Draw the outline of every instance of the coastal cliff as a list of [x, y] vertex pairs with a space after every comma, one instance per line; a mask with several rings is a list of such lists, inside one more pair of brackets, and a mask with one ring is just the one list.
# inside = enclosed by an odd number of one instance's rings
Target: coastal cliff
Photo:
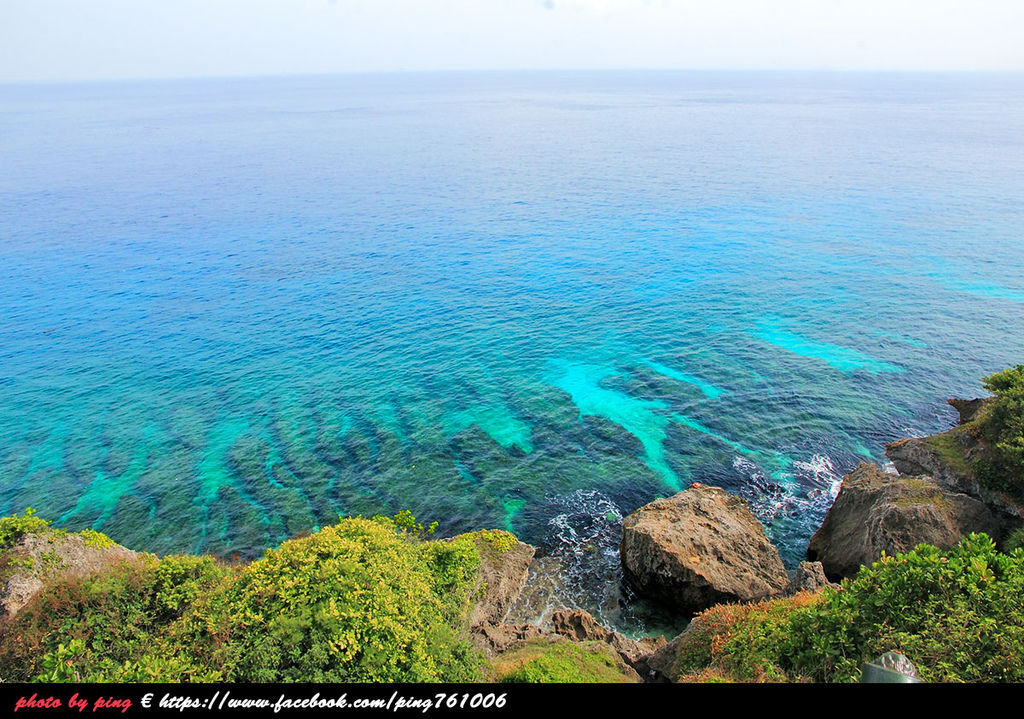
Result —
[[437, 540], [407, 512], [392, 518], [348, 518], [310, 535], [294, 538], [249, 564], [228, 564], [209, 556], [157, 556], [127, 550], [96, 531], [70, 534], [29, 513], [0, 519], [0, 606], [0, 677], [5, 681], [248, 681], [386, 682], [547, 681], [641, 681], [631, 664], [664, 644], [663, 640], [634, 641], [603, 627], [585, 612], [558, 611], [546, 625], [507, 625], [502, 622], [524, 587], [535, 550], [505, 531], [487, 530]]
[[[624, 520], [620, 557], [629, 589], [693, 620], [679, 636], [629, 638], [575, 607], [555, 608], [529, 621], [511, 618], [518, 599], [528, 595], [536, 550], [506, 531], [486, 530], [438, 540], [406, 511], [393, 517], [351, 518], [285, 542], [247, 565], [188, 555], [160, 557], [123, 548], [98, 532], [66, 533], [30, 512], [0, 519], [0, 679], [7, 681], [310, 681], [329, 682], [522, 681], [587, 682], [692, 681], [856, 681], [863, 663], [886, 651], [903, 651], [929, 681], [1024, 681], [1024, 550], [1020, 549], [1022, 517], [1013, 452], [1013, 412], [1001, 414], [1007, 385], [987, 381], [997, 397], [971, 401], [949, 400], [961, 413], [961, 424], [943, 434], [894, 442], [886, 450], [899, 475], [864, 463], [844, 477], [838, 496], [808, 547], [808, 560], [788, 575], [775, 549], [743, 500], [701, 483], [640, 508]], [[1011, 387], [1024, 389], [1024, 368], [1016, 368]]]

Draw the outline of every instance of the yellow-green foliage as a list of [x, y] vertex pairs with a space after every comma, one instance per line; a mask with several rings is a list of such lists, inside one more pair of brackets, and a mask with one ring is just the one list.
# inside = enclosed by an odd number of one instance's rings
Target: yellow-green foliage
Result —
[[511, 683], [636, 683], [638, 679], [636, 675], [626, 670], [612, 649], [606, 644], [599, 642], [586, 642], [554, 641], [541, 639], [529, 641], [519, 648], [503, 655], [495, 661], [494, 670], [499, 681]]
[[401, 510], [390, 519], [382, 515], [377, 515], [372, 518], [375, 521], [393, 525], [397, 529], [403, 532], [422, 538], [433, 534], [438, 526], [438, 522], [432, 522], [428, 527], [418, 522], [410, 510]]
[[44, 536], [54, 540], [67, 536], [80, 536], [88, 547], [103, 549], [114, 546], [115, 542], [104, 534], [88, 528], [69, 535], [66, 530], [54, 528], [49, 520], [44, 519], [38, 516], [33, 508], [26, 508], [22, 515], [14, 514], [0, 519], [0, 551], [11, 548], [24, 537], [30, 535]]
[[442, 587], [457, 593], [464, 578], [461, 551], [410, 540], [398, 526], [381, 520], [348, 519], [311, 535], [286, 542], [243, 569], [232, 582], [207, 597], [192, 617], [182, 624], [182, 643], [196, 647], [202, 664], [220, 671], [224, 679], [235, 681], [314, 681], [318, 682], [443, 681], [470, 680], [478, 675], [479, 661], [448, 621], [445, 603], [436, 591]]
[[45, 534], [50, 532], [50, 522], [37, 516], [35, 510], [28, 507], [22, 515], [15, 514], [0, 519], [0, 550], [8, 549], [14, 545], [26, 535], [35, 534]]
[[163, 617], [175, 616], [184, 609], [191, 606], [204, 595], [230, 580], [234, 573], [211, 556], [173, 555], [162, 558], [154, 566], [154, 605]]
[[473, 536], [478, 537], [492, 549], [497, 552], [502, 554], [517, 546], [518, 540], [512, 533], [502, 530], [482, 530], [475, 533]]
[[114, 546], [115, 542], [106, 535], [92, 529], [84, 529], [76, 534], [82, 537], [86, 546], [98, 549], [105, 549]]

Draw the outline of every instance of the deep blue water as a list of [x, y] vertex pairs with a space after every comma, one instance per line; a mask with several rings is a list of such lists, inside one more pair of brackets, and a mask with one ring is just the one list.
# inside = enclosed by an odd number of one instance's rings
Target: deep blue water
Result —
[[30, 506], [70, 528], [94, 527], [137, 549], [252, 555], [292, 534], [349, 515], [411, 511], [447, 532], [502, 526], [566, 559], [582, 575], [611, 571], [620, 517], [646, 502], [702, 480], [747, 496], [790, 563], [798, 559], [832, 499], [839, 477], [863, 459], [882, 463], [884, 442], [949, 427], [955, 415], [944, 399], [981, 394], [980, 377], [1024, 359], [1024, 77], [992, 75], [540, 73], [400, 75], [0, 87], [0, 507], [6, 514]]

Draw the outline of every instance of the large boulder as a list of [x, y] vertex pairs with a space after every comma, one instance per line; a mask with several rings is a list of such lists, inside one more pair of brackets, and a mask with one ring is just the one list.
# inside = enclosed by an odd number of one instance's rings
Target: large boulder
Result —
[[138, 558], [140, 554], [108, 540], [94, 543], [79, 535], [55, 533], [27, 534], [5, 552], [5, 560], [9, 569], [0, 589], [0, 617], [13, 618], [48, 581], [71, 576], [86, 576], [100, 571], [113, 564]]
[[657, 500], [637, 510], [625, 519], [620, 554], [625, 576], [639, 593], [687, 613], [694, 613], [718, 603], [759, 600], [783, 592], [790, 582], [776, 548], [768, 540], [761, 525], [749, 510], [745, 501], [718, 488], [695, 483], [690, 488], [671, 497]]
[[812, 538], [808, 550], [808, 559], [821, 562], [827, 575], [833, 578], [854, 576], [861, 566], [876, 562], [884, 551], [888, 555], [909, 551], [921, 542], [948, 549], [966, 533], [977, 532], [995, 533], [998, 529], [998, 520], [984, 503], [975, 498], [943, 488], [926, 476], [905, 477], [885, 472], [872, 464], [862, 463], [852, 472], [844, 477], [840, 490], [822, 525]]

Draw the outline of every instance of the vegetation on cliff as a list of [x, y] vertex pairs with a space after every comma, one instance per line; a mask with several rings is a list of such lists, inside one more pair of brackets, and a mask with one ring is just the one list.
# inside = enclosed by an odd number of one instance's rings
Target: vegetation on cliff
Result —
[[[447, 540], [428, 540], [427, 531], [406, 513], [392, 518], [349, 518], [316, 533], [290, 540], [246, 566], [228, 566], [210, 557], [144, 555], [88, 577], [56, 577], [0, 630], [0, 675], [6, 680], [123, 681], [471, 681], [485, 674], [486, 660], [470, 646], [466, 622], [482, 551], [505, 552], [516, 540], [505, 532], [487, 531]], [[48, 531], [29, 514], [0, 521], [0, 532]]]
[[1018, 365], [982, 379], [985, 388], [996, 395], [976, 422], [990, 448], [988, 455], [976, 461], [974, 468], [980, 480], [991, 488], [1005, 491], [1018, 499], [1024, 500], [1024, 365]]
[[915, 663], [923, 680], [941, 682], [1018, 682], [1024, 680], [1024, 608], [1019, 601], [1024, 591], [1024, 549], [1003, 555], [986, 535], [972, 533], [946, 552], [924, 544], [909, 553], [883, 558], [834, 590], [753, 604], [716, 606], [699, 615], [679, 646], [674, 673], [681, 680], [858, 682], [862, 664], [887, 651], [901, 651]]
[[[535, 682], [640, 681], [634, 667], [680, 681], [858, 681], [863, 664], [888, 651], [907, 654], [925, 681], [1024, 681], [1024, 530], [998, 525], [991, 536], [1004, 537], [1001, 553], [987, 534], [961, 534], [991, 530], [973, 515], [944, 542], [916, 532], [914, 540], [885, 549], [915, 548], [855, 569], [878, 555], [855, 559], [841, 586], [748, 604], [718, 604], [698, 615], [685, 633], [655, 651], [627, 656], [603, 627], [537, 635], [500, 623], [522, 588], [534, 550], [504, 531], [482, 531], [439, 541], [407, 511], [392, 517], [348, 518], [315, 533], [294, 538], [249, 564], [229, 564], [209, 556], [156, 556], [131, 552], [95, 530], [67, 533], [29, 511], [0, 519], [0, 616], [0, 681], [165, 681], [462, 682], [484, 680]], [[963, 423], [952, 431], [931, 437], [892, 443], [910, 468], [931, 469], [958, 487], [960, 475], [995, 490], [988, 495], [1024, 499], [1024, 365], [983, 379], [994, 398], [956, 403]], [[885, 505], [900, 509], [953, 511], [951, 496], [923, 477], [884, 477], [900, 486]], [[510, 630], [515, 638], [487, 657], [477, 647], [482, 628]], [[698, 562], [698, 552], [686, 550], [687, 561]]]

